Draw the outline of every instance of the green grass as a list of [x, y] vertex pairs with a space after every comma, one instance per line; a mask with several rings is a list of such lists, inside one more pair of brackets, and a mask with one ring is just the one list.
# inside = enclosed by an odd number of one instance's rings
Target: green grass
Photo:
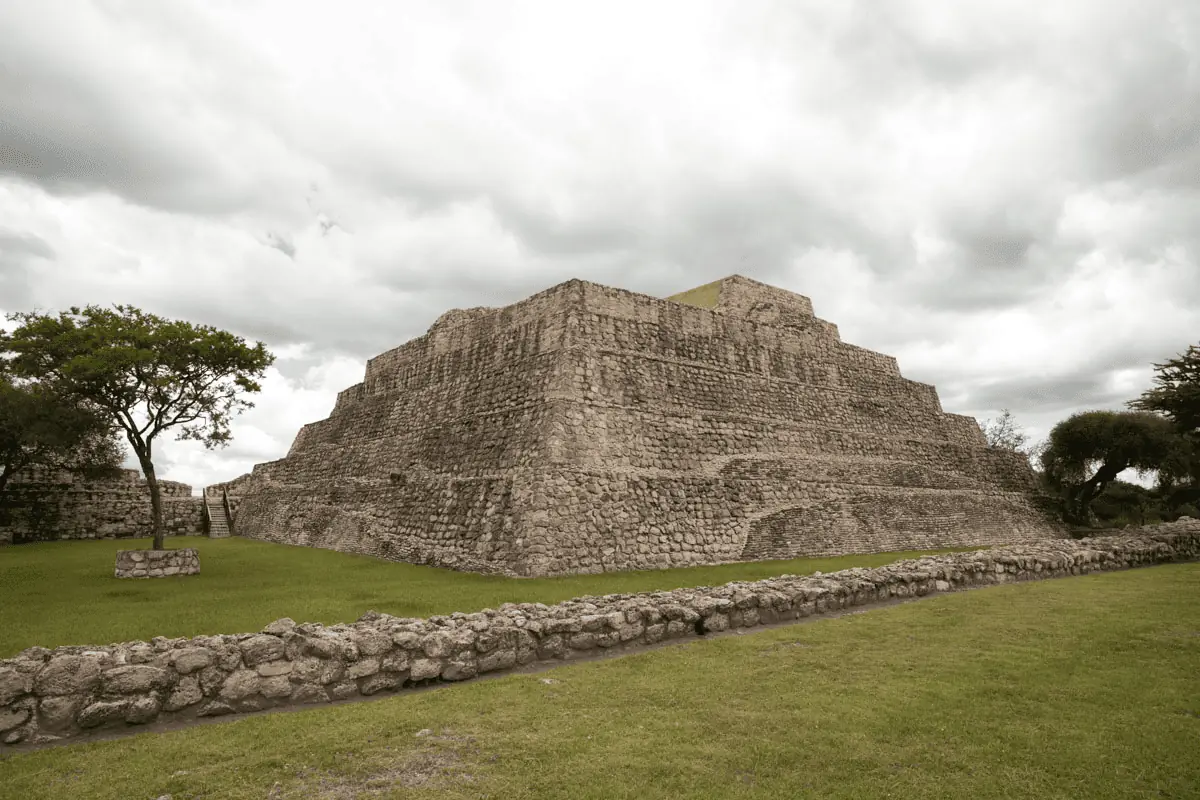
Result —
[[244, 718], [237, 721], [11, 756], [0, 760], [0, 793], [12, 798], [232, 798], [383, 797], [404, 798], [785, 798], [1196, 798], [1200, 792], [1200, 564], [1183, 564], [989, 588], [750, 634], [682, 645], [625, 657], [355, 704]]
[[149, 540], [111, 540], [30, 544], [0, 549], [0, 609], [6, 610], [0, 630], [0, 657], [8, 657], [31, 645], [100, 644], [141, 639], [258, 631], [270, 621], [287, 616], [299, 622], [352, 622], [368, 610], [415, 617], [496, 607], [505, 602], [557, 602], [582, 595], [648, 591], [759, 579], [787, 573], [799, 574], [889, 563], [918, 553], [900, 553], [764, 562], [541, 579], [518, 579], [470, 574], [303, 547], [295, 547], [237, 538], [212, 540], [198, 537], [167, 539], [167, 547], [197, 547], [201, 554], [201, 574], [168, 579], [116, 580], [112, 574], [116, 550], [149, 547]]
[[670, 301], [687, 304], [709, 309], [715, 309], [718, 303], [721, 281], [719, 280], [664, 298]]

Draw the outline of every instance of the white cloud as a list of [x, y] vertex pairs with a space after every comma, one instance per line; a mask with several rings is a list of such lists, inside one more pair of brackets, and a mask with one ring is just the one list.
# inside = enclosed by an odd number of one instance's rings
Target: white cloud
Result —
[[937, 384], [946, 410], [994, 418], [1006, 406], [1037, 436], [1077, 409], [1117, 408], [1150, 384], [1150, 366], [1194, 344], [1200, 321], [1200, 8], [1187, 0], [983, 4], [899, 3], [439, 3], [182, 2], [162, 4], [48, 1], [0, 5], [0, 311], [124, 302], [264, 340], [279, 357], [255, 409], [236, 422], [234, 446], [218, 452], [165, 443], [166, 476], [199, 484], [234, 477], [256, 461], [283, 456], [300, 425], [326, 416], [337, 392], [361, 379], [364, 360], [419, 334], [447, 308], [507, 304], [573, 276], [662, 296], [737, 272], [811, 296], [818, 315], [838, 324], [845, 340], [897, 356], [904, 375]]

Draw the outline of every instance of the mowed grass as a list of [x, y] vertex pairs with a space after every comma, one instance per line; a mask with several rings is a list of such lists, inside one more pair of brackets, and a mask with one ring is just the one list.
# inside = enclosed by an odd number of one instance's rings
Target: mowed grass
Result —
[[201, 556], [201, 574], [167, 579], [119, 580], [112, 577], [116, 550], [150, 547], [150, 540], [110, 540], [30, 544], [0, 548], [0, 659], [33, 645], [101, 644], [142, 639], [256, 631], [275, 619], [290, 617], [299, 622], [352, 622], [369, 609], [410, 618], [494, 608], [505, 602], [557, 602], [577, 596], [672, 589], [684, 586], [717, 585], [733, 581], [884, 564], [919, 553], [898, 553], [751, 563], [541, 579], [519, 579], [463, 573], [323, 550], [236, 538], [216, 539], [181, 537], [167, 540], [167, 547], [197, 547]]
[[754, 633], [686, 644], [628, 656], [360, 703], [278, 714], [0, 758], [0, 793], [12, 798], [276, 798], [664, 798], [1196, 798], [1200, 788], [1200, 564], [1184, 564], [988, 588]]

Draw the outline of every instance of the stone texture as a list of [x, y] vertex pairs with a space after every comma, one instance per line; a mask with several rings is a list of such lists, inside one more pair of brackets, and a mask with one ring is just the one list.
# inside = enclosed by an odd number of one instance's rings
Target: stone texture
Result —
[[[62, 539], [82, 539], [144, 537], [152, 534], [150, 497], [146, 483], [137, 470], [124, 470], [117, 479], [100, 481], [82, 481], [68, 473], [36, 468], [17, 473], [6, 488], [0, 514], [0, 544]], [[203, 531], [202, 498], [192, 497], [190, 485], [159, 479], [165, 529], [168, 535], [201, 535]]]
[[735, 561], [1034, 541], [1062, 534], [1038, 508], [1033, 473], [1022, 455], [989, 449], [975, 419], [943, 412], [934, 387], [902, 377], [894, 359], [841, 341], [835, 325], [815, 317], [809, 299], [735, 275], [711, 287], [714, 307], [693, 306], [697, 292], [663, 300], [575, 279], [507, 307], [449, 311], [422, 336], [369, 360], [363, 382], [341, 392], [330, 418], [303, 426], [285, 459], [263, 464], [224, 488], [240, 496], [235, 518], [239, 535], [479, 572], [532, 576], [644, 569]]
[[178, 673], [182, 675], [188, 675], [212, 664], [216, 657], [210, 649], [202, 647], [182, 649], [174, 653], [173, 664]]
[[[0, 742], [12, 744], [48, 736], [68, 737], [88, 728], [252, 711], [286, 703], [317, 703], [391, 691], [431, 681], [458, 681], [528, 663], [585, 657], [605, 649], [619, 649], [802, 618], [839, 609], [940, 592], [1200, 558], [1200, 520], [1187, 520], [1129, 531], [1120, 536], [1030, 543], [983, 551], [955, 553], [896, 562], [883, 567], [646, 593], [577, 598], [557, 604], [504, 604], [498, 608], [413, 621], [370, 612], [354, 623], [326, 626], [310, 623], [288, 627], [282, 634], [297, 642], [320, 641], [328, 657], [319, 657], [269, 634], [211, 636], [94, 646], [30, 648], [0, 664]], [[174, 678], [181, 663], [189, 666], [190, 673]]]
[[80, 655], [67, 655], [49, 662], [37, 673], [34, 683], [34, 692], [38, 695], [69, 695], [88, 691], [98, 683], [100, 678], [100, 666], [98, 660]]
[[248, 666], [253, 666], [283, 657], [285, 649], [283, 641], [278, 637], [266, 634], [255, 636], [240, 643], [244, 662]]
[[199, 552], [194, 548], [182, 548], [166, 550], [117, 550], [114, 575], [118, 578], [149, 578], [196, 574], [200, 572]]
[[145, 665], [131, 665], [112, 668], [103, 673], [102, 680], [103, 691], [109, 694], [133, 694], [142, 693], [166, 686], [170, 682], [165, 670]]
[[200, 702], [203, 696], [198, 677], [191, 675], [182, 678], [168, 697], [164, 706], [165, 711], [176, 711]]
[[74, 725], [76, 715], [84, 703], [85, 699], [82, 695], [72, 695], [68, 696], [53, 696], [43, 697], [38, 704], [40, 720], [39, 728], [43, 731], [52, 732], [69, 728]]
[[33, 680], [32, 674], [19, 672], [15, 669], [0, 669], [0, 706], [6, 705], [31, 690]]

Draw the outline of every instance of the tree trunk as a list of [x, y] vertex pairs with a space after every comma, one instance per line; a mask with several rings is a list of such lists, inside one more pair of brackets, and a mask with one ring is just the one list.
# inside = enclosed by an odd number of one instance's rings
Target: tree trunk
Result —
[[1124, 463], [1104, 463], [1093, 476], [1076, 490], [1074, 498], [1075, 512], [1082, 524], [1088, 524], [1091, 501], [1101, 493], [1107, 485], [1117, 477], [1128, 465]]
[[160, 490], [152, 462], [148, 457], [143, 457], [139, 453], [139, 460], [151, 495], [153, 541], [152, 549], [157, 550], [165, 550], [164, 539], [164, 528]]

